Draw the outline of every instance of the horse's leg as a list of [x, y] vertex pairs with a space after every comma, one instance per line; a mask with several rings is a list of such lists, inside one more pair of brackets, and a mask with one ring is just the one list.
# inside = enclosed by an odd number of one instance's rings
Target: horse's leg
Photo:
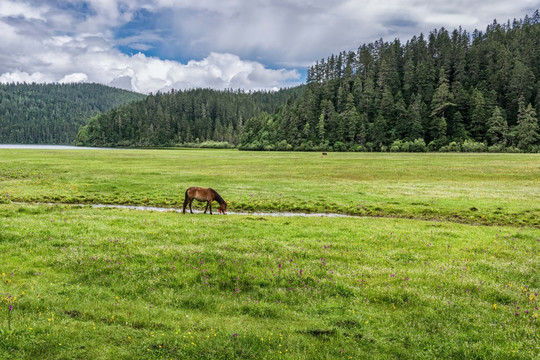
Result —
[[212, 201], [207, 202], [209, 203], [210, 210], [210, 214], [212, 214]]
[[191, 199], [189, 202], [190, 213], [193, 214], [192, 208], [192, 204], [194, 199]]
[[205, 209], [204, 214], [206, 214], [206, 210], [207, 212], [209, 202], [207, 200], [207, 203]]
[[185, 214], [185, 212], [187, 205], [189, 201], [188, 199], [187, 192], [185, 198], [183, 205], [183, 214]]

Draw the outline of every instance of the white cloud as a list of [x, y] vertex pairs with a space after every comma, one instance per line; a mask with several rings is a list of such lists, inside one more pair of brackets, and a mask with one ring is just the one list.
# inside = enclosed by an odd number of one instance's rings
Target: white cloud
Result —
[[3, 0], [0, 4], [0, 17], [21, 17], [29, 19], [34, 19], [45, 20], [43, 13], [47, 9], [43, 7], [38, 7], [25, 3], [7, 0]]
[[[59, 32], [52, 23], [49, 27], [43, 27], [43, 19], [47, 18], [48, 8], [37, 10], [31, 19], [13, 18], [23, 12], [26, 5], [22, 3], [20, 9], [0, 12], [0, 29], [6, 37], [0, 43], [0, 82], [97, 82], [145, 93], [176, 88], [208, 87], [222, 89], [226, 88], [269, 89], [283, 86], [290, 81], [299, 81], [300, 75], [295, 71], [266, 69], [261, 63], [243, 60], [236, 55], [221, 53], [211, 53], [200, 61], [191, 60], [186, 64], [171, 60], [164, 60], [139, 53], [132, 55], [125, 55], [114, 46], [123, 44], [113, 39], [106, 28], [97, 33], [90, 31], [80, 32], [75, 31], [75, 35], [69, 35], [72, 31]], [[103, 24], [107, 21], [117, 24], [121, 22], [120, 18], [124, 17], [129, 18], [129, 14], [123, 14], [108, 1], [94, 1], [91, 6], [98, 13], [108, 13], [101, 18], [96, 15], [96, 19], [87, 18], [84, 22], [91, 31], [98, 23]], [[131, 44], [144, 39], [160, 39], [154, 34], [135, 36], [123, 41]], [[140, 43], [136, 46], [142, 50], [149, 49], [145, 43]], [[71, 19], [73, 30], [81, 27]], [[65, 15], [61, 23], [69, 23]]]
[[370, 0], [366, 1], [350, 0], [264, 0], [226, 1], [219, 0], [189, 1], [163, 1], [156, 1], [160, 5], [171, 5], [175, 16], [173, 35], [170, 40], [175, 42], [177, 48], [194, 53], [204, 53], [208, 51], [231, 52], [243, 57], [256, 55], [272, 63], [290, 66], [304, 66], [338, 51], [355, 49], [364, 43], [370, 43], [382, 37], [389, 42], [398, 37], [404, 42], [421, 32], [425, 34], [434, 29], [443, 26], [451, 30], [460, 26], [472, 32], [476, 28], [482, 30], [495, 19], [503, 23], [508, 19], [521, 18], [540, 5], [539, 0], [493, 0], [489, 1], [469, 0], [450, 1], [446, 0]]
[[110, 72], [109, 77], [113, 78], [108, 83], [125, 88], [129, 84], [133, 90], [145, 93], [160, 90], [167, 90], [172, 88], [181, 89], [203, 87], [222, 89], [230, 88], [259, 89], [270, 89], [281, 86], [286, 82], [292, 80], [299, 80], [300, 75], [295, 71], [265, 69], [260, 63], [241, 60], [238, 56], [230, 54], [212, 53], [207, 57], [199, 61], [191, 60], [186, 65], [177, 62], [148, 57], [140, 53], [133, 56], [120, 55], [121, 59], [109, 56], [108, 60], [101, 59], [109, 64], [88, 64], [92, 68], [106, 67], [114, 70]]
[[55, 36], [43, 41], [41, 46], [35, 43], [34, 54], [25, 58], [21, 55], [20, 64], [26, 64], [27, 71], [8, 71], [0, 74], [0, 82], [97, 82], [144, 93], [154, 92], [173, 88], [180, 89], [200, 87], [219, 88], [270, 89], [283, 86], [289, 81], [299, 81], [300, 76], [297, 71], [267, 69], [260, 63], [242, 60], [238, 56], [230, 54], [214, 53], [199, 61], [192, 60], [185, 64], [174, 61], [148, 57], [141, 53], [130, 56], [120, 52], [103, 39], [95, 36], [74, 38], [67, 36]]
[[43, 74], [39, 72], [35, 72], [31, 74], [21, 71], [17, 71], [11, 72], [7, 72], [0, 75], [0, 83], [24, 83], [22, 82], [31, 83], [35, 82], [40, 83], [52, 82], [55, 80], [48, 75]]
[[[321, 58], [342, 50], [354, 50], [360, 45], [382, 38], [391, 42], [397, 36], [404, 42], [414, 35], [444, 26], [450, 29], [462, 25], [466, 30], [483, 29], [496, 18], [501, 22], [529, 14], [540, 5], [537, 0], [492, 0], [488, 2], [476, 0], [432, 0], [428, 1], [410, 0], [334, 0], [95, 0], [44, 1], [38, 0], [0, 0], [0, 82], [21, 81], [52, 82], [87, 81], [109, 84], [142, 92], [154, 92], [161, 89], [201, 87], [224, 88], [269, 89], [293, 84], [300, 79], [297, 71], [282, 68], [306, 66]], [[128, 47], [134, 52], [142, 51], [154, 54], [165, 54], [168, 59], [197, 59], [176, 61], [138, 54], [127, 55], [118, 49]], [[122, 27], [137, 19], [142, 9], [153, 16], [150, 22], [141, 21], [136, 29]]]
[[88, 81], [88, 77], [86, 74], [82, 73], [73, 73], [63, 77], [63, 78], [59, 80], [59, 83], [77, 83], [84, 82]]

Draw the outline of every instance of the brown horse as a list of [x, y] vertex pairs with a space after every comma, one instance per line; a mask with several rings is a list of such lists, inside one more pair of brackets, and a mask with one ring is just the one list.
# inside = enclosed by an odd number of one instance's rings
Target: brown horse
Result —
[[192, 203], [194, 199], [198, 200], [200, 202], [207, 202], [204, 213], [205, 215], [209, 206], [210, 210], [210, 214], [212, 214], [212, 202], [216, 201], [220, 204], [218, 211], [224, 214], [227, 208], [227, 204], [224, 200], [214, 189], [210, 188], [195, 187], [191, 187], [186, 190], [185, 195], [185, 199], [183, 205], [183, 213], [185, 214], [186, 207], [189, 203], [189, 208], [191, 213], [193, 213], [192, 208]]

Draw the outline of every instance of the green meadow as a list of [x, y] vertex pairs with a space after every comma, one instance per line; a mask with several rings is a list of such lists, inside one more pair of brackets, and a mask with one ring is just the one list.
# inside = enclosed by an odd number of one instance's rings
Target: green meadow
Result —
[[0, 202], [35, 202], [129, 204], [169, 207], [181, 207], [185, 189], [194, 185], [214, 188], [228, 201], [230, 210], [255, 211], [330, 212], [369, 216], [412, 218], [495, 225], [540, 226], [540, 156], [536, 154], [432, 154], [330, 153], [326, 156], [316, 153], [280, 152], [242, 152], [234, 150], [117, 150], [111, 151], [87, 150], [0, 150]]
[[[539, 318], [540, 264], [540, 156], [529, 154], [399, 154], [239, 152], [232, 150], [124, 150], [104, 151], [0, 150], [0, 358], [21, 359], [360, 359], [364, 358], [385, 359], [536, 359], [540, 354]], [[347, 218], [251, 215], [183, 215], [173, 211], [166, 212], [95, 208], [84, 204], [127, 204], [179, 208], [186, 188], [193, 185], [214, 187], [229, 203], [230, 211], [263, 211], [326, 212], [359, 215]]]

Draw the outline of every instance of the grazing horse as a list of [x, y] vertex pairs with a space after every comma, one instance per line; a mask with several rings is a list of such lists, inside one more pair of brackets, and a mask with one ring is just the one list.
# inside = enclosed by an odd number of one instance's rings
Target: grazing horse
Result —
[[191, 213], [193, 213], [192, 208], [192, 203], [194, 199], [198, 200], [200, 202], [207, 202], [204, 213], [205, 215], [209, 206], [210, 210], [210, 214], [212, 214], [212, 202], [216, 201], [220, 204], [218, 211], [224, 214], [227, 208], [227, 204], [224, 200], [214, 189], [210, 188], [195, 187], [191, 187], [186, 190], [185, 195], [185, 199], [183, 205], [183, 212], [185, 215], [186, 207], [189, 203], [189, 208]]

